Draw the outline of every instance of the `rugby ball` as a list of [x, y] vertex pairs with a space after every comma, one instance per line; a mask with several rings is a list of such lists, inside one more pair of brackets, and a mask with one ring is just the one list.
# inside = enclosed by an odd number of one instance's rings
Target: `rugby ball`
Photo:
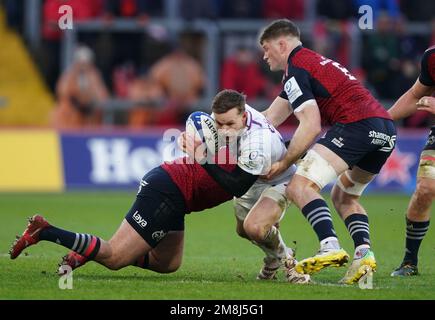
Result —
[[216, 154], [218, 147], [219, 140], [218, 139], [218, 132], [216, 126], [215, 121], [209, 114], [200, 111], [196, 111], [189, 115], [186, 122], [186, 132], [187, 136], [194, 137], [198, 140], [205, 144], [208, 151], [212, 154]]

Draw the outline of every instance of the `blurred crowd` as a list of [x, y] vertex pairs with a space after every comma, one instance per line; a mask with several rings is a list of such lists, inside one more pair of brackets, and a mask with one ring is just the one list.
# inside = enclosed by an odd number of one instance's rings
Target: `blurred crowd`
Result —
[[[42, 0], [41, 17], [41, 29], [42, 45], [36, 56], [47, 83], [57, 96], [58, 106], [53, 115], [53, 122], [60, 127], [75, 127], [103, 123], [102, 111], [110, 99], [121, 99], [129, 103], [127, 111], [116, 113], [116, 123], [140, 128], [151, 125], [174, 125], [182, 122], [195, 104], [201, 99], [207, 84], [207, 78], [204, 68], [204, 35], [187, 30], [174, 39], [164, 28], [149, 24], [150, 18], [165, 17], [167, 9], [163, 0]], [[351, 53], [352, 29], [358, 16], [358, 8], [362, 5], [371, 5], [374, 15], [374, 32], [364, 32], [362, 38], [359, 67], [351, 70], [378, 99], [394, 101], [414, 83], [419, 73], [418, 61], [424, 50], [435, 43], [435, 1], [419, 0], [235, 0], [180, 0], [175, 2], [179, 6], [177, 11], [183, 20], [208, 19], [212, 21], [227, 19], [261, 19], [288, 18], [297, 21], [314, 20], [314, 28], [307, 34], [301, 34], [304, 45], [347, 66], [351, 65]], [[256, 43], [256, 34], [246, 35], [234, 34], [222, 37], [219, 83], [221, 88], [231, 88], [246, 93], [248, 100], [263, 99], [272, 100], [281, 90], [281, 74], [270, 72], [262, 60], [262, 55]], [[64, 72], [60, 72], [60, 55], [62, 32], [58, 29], [59, 6], [63, 4], [69, 4], [73, 9], [75, 22], [97, 19], [109, 25], [117, 18], [132, 18], [147, 31], [142, 33], [104, 32], [78, 34], [79, 45], [75, 52], [73, 64]], [[3, 0], [9, 26], [23, 33], [23, 0]], [[406, 26], [410, 21], [427, 24], [427, 33], [409, 33]], [[427, 121], [425, 115], [417, 114], [403, 123], [408, 126], [424, 126]]]

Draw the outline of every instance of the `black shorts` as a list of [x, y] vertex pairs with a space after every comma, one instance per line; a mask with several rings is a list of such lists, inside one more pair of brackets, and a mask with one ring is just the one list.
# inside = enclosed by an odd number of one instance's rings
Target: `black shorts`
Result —
[[435, 126], [433, 126], [432, 128], [431, 126], [431, 130], [429, 134], [428, 139], [427, 138], [426, 144], [423, 150], [435, 150]]
[[369, 118], [355, 122], [343, 124], [337, 123], [331, 127], [321, 139], [317, 142], [323, 145], [335, 153], [340, 157], [348, 164], [349, 168], [356, 166], [364, 170], [374, 174], [378, 173], [394, 149], [396, 140], [396, 129], [393, 121], [381, 118]]
[[142, 179], [136, 199], [125, 218], [128, 222], [141, 236], [151, 247], [155, 247], [164, 237], [170, 231], [184, 231], [184, 217], [187, 212], [184, 198], [181, 192], [166, 171], [160, 167], [156, 167], [147, 173]]

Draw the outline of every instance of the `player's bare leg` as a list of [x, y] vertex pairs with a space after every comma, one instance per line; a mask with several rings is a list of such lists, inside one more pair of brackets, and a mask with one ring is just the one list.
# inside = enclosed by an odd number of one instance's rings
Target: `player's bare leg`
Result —
[[310, 223], [317, 235], [320, 243], [320, 250], [316, 255], [298, 262], [295, 269], [299, 272], [311, 274], [319, 271], [328, 266], [334, 266], [338, 267], [346, 264], [349, 258], [348, 254], [341, 248], [333, 226], [331, 214], [327, 204], [320, 194], [320, 190], [326, 185], [336, 179], [337, 175], [348, 168], [347, 164], [338, 156], [332, 151], [320, 144], [316, 144], [306, 155], [299, 165], [296, 173], [292, 179], [286, 190], [288, 198], [299, 208]]
[[157, 246], [148, 252], [141, 256], [135, 261], [134, 265], [141, 268], [150, 270], [161, 273], [168, 273], [175, 272], [181, 266], [184, 246], [184, 231], [170, 231], [158, 244]]
[[153, 248], [136, 232], [126, 220], [123, 220], [119, 228], [109, 241], [104, 243], [94, 259], [97, 262], [112, 270], [118, 270], [124, 267], [134, 264], [137, 260], [140, 257]]
[[[258, 279], [267, 280], [276, 279], [276, 274], [281, 265], [281, 260], [273, 250], [250, 238], [244, 227], [244, 222], [250, 211], [261, 197], [265, 189], [265, 186], [257, 186], [251, 188], [246, 194], [241, 197], [234, 200], [234, 205], [235, 215], [237, 222], [236, 231], [239, 236], [250, 241], [261, 249], [265, 253], [264, 264], [257, 278]], [[280, 219], [278, 218], [273, 222], [276, 222]]]
[[267, 197], [261, 197], [259, 200], [250, 211], [243, 224], [243, 228], [250, 239], [272, 252], [275, 258], [284, 258], [286, 247], [281, 237], [278, 229], [274, 226], [276, 222], [278, 222], [284, 209], [278, 205], [275, 200]]
[[435, 179], [427, 177], [418, 177], [416, 189], [410, 201], [407, 212], [406, 219], [406, 242], [405, 255], [401, 264], [397, 269], [392, 272], [391, 276], [410, 276], [419, 274], [417, 266], [418, 262], [418, 253], [420, 245], [425, 235], [429, 228], [430, 218], [430, 211], [435, 194]]
[[355, 250], [353, 260], [345, 276], [339, 282], [349, 284], [355, 283], [370, 270], [376, 271], [377, 264], [373, 253], [370, 247], [370, 243], [369, 222], [367, 214], [365, 210], [359, 202], [360, 197], [367, 185], [374, 179], [375, 175], [363, 170], [355, 165], [352, 170], [348, 170], [339, 177], [331, 192], [331, 197], [334, 205], [337, 211], [343, 220], [354, 242]]
[[[267, 189], [250, 211], [243, 223], [243, 229], [248, 237], [252, 242], [260, 247], [266, 254], [264, 261], [264, 265], [257, 277], [259, 279], [264, 280], [275, 279], [280, 266], [284, 266], [286, 279], [290, 282], [295, 283], [309, 283], [311, 278], [307, 275], [303, 275], [296, 272], [294, 268], [295, 264], [293, 250], [287, 247], [282, 238], [278, 228], [276, 225], [279, 221], [288, 206], [287, 200], [281, 195], [276, 193], [273, 189]], [[270, 197], [268, 196], [269, 191]]]
[[253, 240], [249, 237], [244, 228], [244, 220], [240, 220], [236, 215], [237, 224], [236, 227], [236, 231], [239, 236], [243, 238], [248, 240], [258, 247], [265, 253], [264, 264], [262, 268], [257, 276], [257, 279], [264, 280], [276, 280], [276, 275], [281, 265], [281, 259], [278, 259], [273, 251], [264, 245]]
[[[120, 227], [113, 237], [108, 242], [102, 241], [100, 249], [94, 260], [112, 270], [117, 270], [130, 265], [162, 273], [166, 273], [175, 272], [181, 264], [184, 244], [184, 231], [177, 231], [169, 232], [159, 243], [154, 249], [124, 220]], [[71, 252], [64, 257], [61, 265], [68, 265], [74, 269], [82, 265], [87, 262], [86, 258], [74, 252]]]

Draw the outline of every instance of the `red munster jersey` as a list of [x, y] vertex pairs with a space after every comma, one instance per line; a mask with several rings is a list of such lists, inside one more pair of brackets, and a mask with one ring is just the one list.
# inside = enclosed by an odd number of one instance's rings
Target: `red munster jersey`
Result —
[[432, 46], [425, 51], [421, 60], [421, 72], [419, 78], [419, 80], [423, 85], [428, 86], [435, 86], [435, 46]]
[[[191, 212], [196, 211], [201, 211], [205, 209], [214, 207], [233, 198], [233, 196], [225, 191], [205, 170], [201, 165], [185, 157], [169, 162], [164, 162], [161, 166], [170, 176], [173, 181], [177, 185], [184, 197], [187, 209]], [[225, 164], [219, 164], [220, 167], [227, 171], [231, 171], [235, 168], [236, 164], [229, 164], [230, 161], [225, 161]]]
[[385, 109], [355, 77], [345, 68], [335, 61], [326, 58], [317, 53], [302, 46], [298, 46], [289, 54], [287, 70], [283, 78], [284, 89], [279, 96], [288, 100], [294, 112], [305, 102], [309, 100], [315, 99], [318, 105], [323, 125], [332, 125], [336, 123], [350, 123], [369, 118], [375, 117], [391, 119], [388, 113]]

